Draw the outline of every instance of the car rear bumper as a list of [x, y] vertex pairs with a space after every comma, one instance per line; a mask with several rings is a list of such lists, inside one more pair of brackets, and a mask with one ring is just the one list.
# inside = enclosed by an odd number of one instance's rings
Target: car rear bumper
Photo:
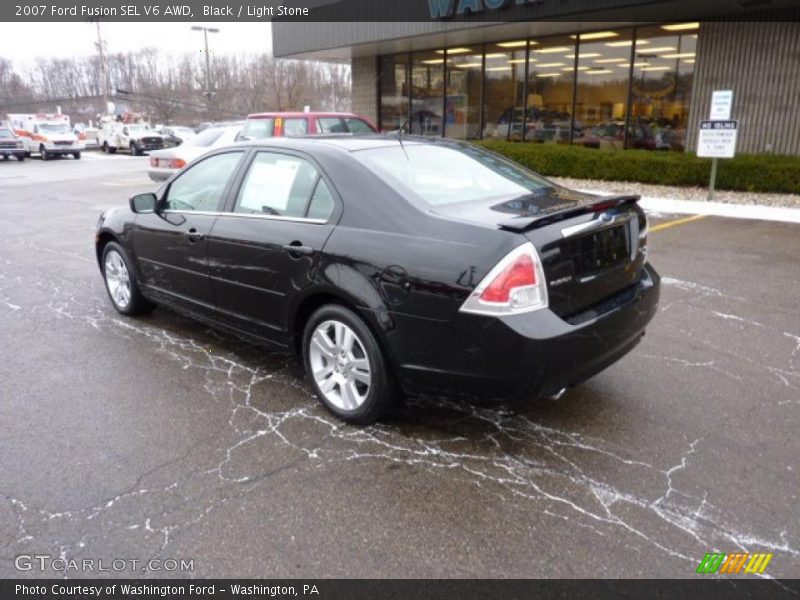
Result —
[[400, 382], [406, 391], [503, 398], [527, 393], [548, 396], [587, 380], [629, 353], [643, 337], [647, 325], [656, 313], [660, 289], [660, 277], [650, 265], [646, 265], [642, 279], [633, 287], [614, 297], [603, 306], [601, 314], [576, 325], [568, 323], [548, 309], [525, 314], [497, 318], [459, 313], [453, 321], [441, 324], [409, 317], [397, 317], [397, 326], [387, 337]]

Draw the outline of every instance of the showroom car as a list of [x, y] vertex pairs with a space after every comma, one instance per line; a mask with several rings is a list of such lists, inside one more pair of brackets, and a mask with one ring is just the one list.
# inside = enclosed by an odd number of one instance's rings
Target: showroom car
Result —
[[106, 211], [100, 216], [96, 238], [97, 259], [113, 306], [122, 314], [135, 316], [160, 304], [281, 351], [298, 353], [317, 397], [336, 416], [351, 423], [370, 423], [382, 418], [403, 393], [442, 393], [454, 396], [517, 397], [525, 393], [554, 398], [610, 366], [638, 344], [657, 309], [660, 278], [647, 261], [647, 221], [636, 196], [601, 197], [569, 190], [495, 154], [462, 142], [377, 135], [272, 140], [234, 144], [203, 155], [154, 193], [135, 195], [127, 206]]

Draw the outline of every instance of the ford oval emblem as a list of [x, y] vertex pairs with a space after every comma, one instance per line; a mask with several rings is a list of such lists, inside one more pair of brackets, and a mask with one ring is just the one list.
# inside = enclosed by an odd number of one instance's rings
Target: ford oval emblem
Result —
[[599, 215], [599, 220], [605, 223], [612, 223], [615, 219], [616, 217], [617, 216], [610, 212], [604, 212]]

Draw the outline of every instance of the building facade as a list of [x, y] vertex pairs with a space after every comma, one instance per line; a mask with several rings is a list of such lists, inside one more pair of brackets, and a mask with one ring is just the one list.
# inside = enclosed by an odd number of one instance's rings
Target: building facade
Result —
[[[738, 153], [800, 154], [800, 13], [791, 6], [744, 14], [733, 12], [734, 7], [718, 6], [714, 9], [732, 12], [711, 18], [701, 15], [694, 20], [646, 20], [597, 22], [588, 12], [586, 20], [533, 21], [523, 19], [501, 23], [440, 20], [404, 22], [273, 23], [275, 56], [351, 62], [354, 110], [376, 121], [383, 131], [403, 128], [414, 134], [461, 139], [502, 139], [522, 142], [571, 144], [604, 150], [641, 149], [665, 151], [695, 151], [699, 121], [708, 118], [711, 95], [714, 90], [733, 90], [732, 118], [739, 121]], [[663, 1], [652, 16], [670, 13]]]

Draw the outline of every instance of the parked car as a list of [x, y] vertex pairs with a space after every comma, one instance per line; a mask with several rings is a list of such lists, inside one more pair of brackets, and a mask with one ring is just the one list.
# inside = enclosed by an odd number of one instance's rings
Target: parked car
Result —
[[369, 119], [350, 113], [336, 113], [314, 112], [302, 113], [282, 112], [252, 114], [248, 116], [239, 139], [244, 140], [258, 140], [273, 137], [297, 137], [309, 135], [334, 134], [371, 134], [376, 132], [377, 128]]
[[528, 391], [554, 397], [610, 366], [637, 345], [656, 311], [660, 278], [647, 261], [647, 221], [636, 196], [600, 197], [565, 189], [493, 153], [464, 143], [408, 137], [343, 137], [275, 140], [224, 147], [200, 157], [156, 193], [136, 194], [127, 205], [101, 214], [96, 235], [96, 256], [115, 310], [128, 316], [146, 311], [159, 303], [283, 351], [298, 351], [316, 396], [335, 415], [348, 422], [369, 423], [381, 417], [396, 398], [397, 390], [506, 397]]
[[115, 121], [108, 121], [103, 124], [100, 134], [99, 142], [104, 152], [113, 154], [120, 150], [127, 150], [134, 156], [138, 156], [146, 152], [162, 149], [164, 145], [164, 138], [145, 123], [127, 123]]
[[199, 134], [179, 146], [150, 152], [148, 175], [151, 180], [158, 182], [164, 181], [179, 171], [196, 158], [214, 148], [232, 144], [241, 131], [244, 123], [222, 127], [212, 127], [204, 130]]
[[190, 127], [180, 126], [165, 126], [160, 129], [159, 133], [164, 137], [164, 146], [167, 148], [178, 146], [189, 140], [194, 138], [197, 134]]
[[10, 127], [0, 127], [0, 155], [5, 160], [9, 160], [12, 156], [21, 162], [25, 160], [26, 154], [23, 142], [14, 132]]

